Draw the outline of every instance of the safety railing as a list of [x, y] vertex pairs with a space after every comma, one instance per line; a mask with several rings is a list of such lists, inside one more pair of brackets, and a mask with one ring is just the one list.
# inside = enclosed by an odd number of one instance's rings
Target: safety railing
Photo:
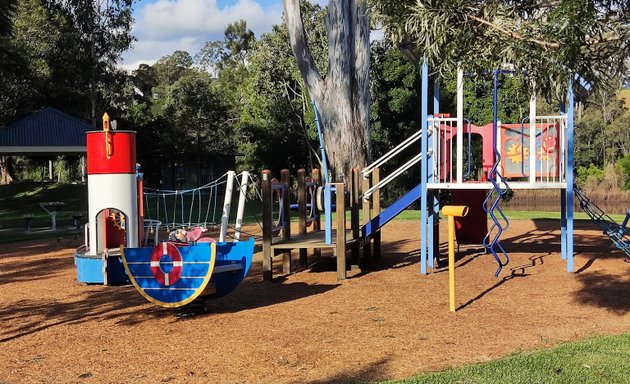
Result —
[[[414, 143], [420, 140], [422, 135], [420, 130], [412, 135], [361, 171], [364, 178], [368, 178], [373, 173], [375, 169], [379, 169], [382, 165], [398, 155], [403, 151]], [[363, 192], [363, 199], [367, 200], [372, 195], [403, 173], [419, 162], [421, 158], [421, 153], [419, 153], [391, 173]]]
[[457, 133], [457, 118], [443, 117], [428, 118], [428, 129], [432, 136], [432, 148], [434, 148], [433, 177], [436, 181], [452, 183], [456, 181], [454, 169], [454, 157], [453, 152], [454, 146], [453, 139]]
[[[567, 140], [568, 120], [566, 115], [561, 116], [536, 116], [534, 125], [530, 123], [529, 131], [530, 141], [530, 153], [535, 153], [535, 156], [530, 156], [530, 181], [539, 183], [560, 182], [566, 182], [566, 172]], [[535, 147], [535, 151], [531, 149]]]

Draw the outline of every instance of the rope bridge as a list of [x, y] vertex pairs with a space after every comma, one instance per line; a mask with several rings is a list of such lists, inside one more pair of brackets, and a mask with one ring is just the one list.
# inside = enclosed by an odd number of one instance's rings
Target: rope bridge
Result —
[[[229, 171], [218, 178], [200, 187], [182, 190], [163, 190], [144, 188], [144, 212], [145, 226], [149, 230], [164, 228], [168, 231], [181, 228], [189, 228], [200, 227], [205, 229], [221, 227], [220, 241], [225, 241], [231, 207], [232, 196], [235, 182], [240, 195], [237, 211], [236, 225], [233, 227], [235, 231], [235, 239], [239, 238], [247, 192], [248, 184], [254, 182], [248, 171], [236, 175], [233, 171]], [[219, 201], [223, 197], [223, 202]]]

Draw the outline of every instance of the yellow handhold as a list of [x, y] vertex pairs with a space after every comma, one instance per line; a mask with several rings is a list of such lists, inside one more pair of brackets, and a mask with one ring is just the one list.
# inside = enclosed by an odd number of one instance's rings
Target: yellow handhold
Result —
[[455, 253], [454, 249], [455, 225], [454, 217], [463, 217], [467, 215], [469, 208], [466, 206], [444, 206], [442, 209], [442, 214], [448, 217], [448, 240], [449, 254], [448, 258], [449, 264], [449, 309], [451, 312], [455, 312]]
[[103, 120], [103, 129], [105, 132], [106, 159], [111, 159], [112, 151], [112, 144], [109, 136], [110, 128], [110, 118], [108, 114], [104, 113], [102, 120]]
[[102, 118], [103, 122], [103, 130], [107, 132], [110, 130], [110, 118], [108, 114], [106, 113], [105, 112]]
[[468, 207], [466, 206], [455, 206], [447, 205], [442, 208], [442, 214], [446, 216], [461, 217], [466, 216], [468, 212]]

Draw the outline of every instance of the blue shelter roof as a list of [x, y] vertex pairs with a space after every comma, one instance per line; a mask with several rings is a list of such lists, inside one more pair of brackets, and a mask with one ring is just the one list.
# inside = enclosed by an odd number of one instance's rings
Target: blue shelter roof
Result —
[[31, 154], [51, 154], [86, 153], [86, 132], [93, 129], [90, 125], [78, 119], [53, 108], [48, 107], [8, 126], [0, 131], [0, 153]]

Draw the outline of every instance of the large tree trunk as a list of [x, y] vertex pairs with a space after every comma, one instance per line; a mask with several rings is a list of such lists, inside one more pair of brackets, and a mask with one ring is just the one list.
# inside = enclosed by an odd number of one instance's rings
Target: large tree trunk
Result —
[[369, 81], [369, 21], [364, 5], [358, 5], [355, 0], [329, 0], [327, 24], [329, 47], [329, 68], [326, 76], [322, 77], [317, 69], [307, 44], [298, 0], [284, 0], [285, 15], [292, 49], [309, 92], [317, 106], [323, 131], [326, 152], [329, 159], [332, 176], [338, 181], [349, 179], [353, 166], [363, 167], [371, 153], [369, 116], [370, 104]]

